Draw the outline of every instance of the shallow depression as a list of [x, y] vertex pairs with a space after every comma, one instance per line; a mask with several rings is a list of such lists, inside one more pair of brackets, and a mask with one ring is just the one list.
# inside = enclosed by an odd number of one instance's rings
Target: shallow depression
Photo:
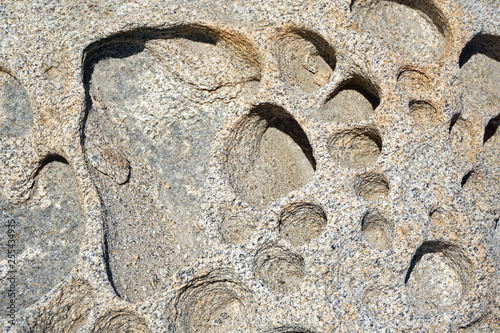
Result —
[[358, 76], [350, 79], [340, 85], [335, 92], [330, 95], [325, 103], [318, 113], [313, 114], [315, 119], [321, 121], [333, 121], [348, 124], [358, 123], [362, 121], [368, 120], [380, 103], [378, 92], [374, 85], [366, 79]]
[[371, 165], [379, 158], [382, 148], [382, 140], [378, 131], [375, 127], [360, 127], [347, 130], [334, 134], [331, 139], [328, 146], [331, 155], [342, 165], [349, 168], [358, 169], [362, 169]]
[[454, 245], [448, 243], [437, 241], [429, 241], [423, 243], [416, 252], [413, 258], [405, 280], [406, 287], [410, 298], [414, 305], [419, 309], [423, 311], [433, 311], [446, 308], [457, 303], [468, 290], [472, 277], [472, 266], [471, 262], [465, 255], [461, 249]]
[[307, 92], [313, 92], [325, 84], [329, 79], [332, 74], [336, 64], [335, 51], [324, 39], [317, 34], [306, 30], [292, 28], [287, 30], [280, 36], [277, 44], [279, 48], [278, 51], [278, 58], [283, 69], [290, 80], [291, 85], [297, 85]]
[[284, 208], [280, 215], [279, 224], [280, 234], [294, 246], [298, 246], [308, 242], [318, 237], [323, 231], [327, 223], [327, 218], [323, 209], [318, 205], [307, 203], [294, 203]]
[[304, 259], [300, 256], [292, 252], [285, 248], [278, 246], [269, 246], [261, 249], [256, 253], [255, 262], [255, 268], [258, 275], [263, 281], [267, 285], [274, 290], [283, 293], [290, 293], [299, 289], [305, 274], [304, 263]]

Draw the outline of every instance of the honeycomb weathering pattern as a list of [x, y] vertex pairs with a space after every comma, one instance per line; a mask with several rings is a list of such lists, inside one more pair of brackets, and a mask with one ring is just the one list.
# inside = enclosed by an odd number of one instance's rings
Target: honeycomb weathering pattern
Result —
[[[499, 2], [483, 0], [407, 0], [261, 1], [104, 1], [73, 2], [7, 1], [0, 4], [0, 242], [0, 330], [8, 332], [330, 332], [500, 332], [500, 130], [500, 49]], [[10, 267], [9, 239], [15, 239], [16, 272]], [[14, 324], [6, 306], [15, 303]]]

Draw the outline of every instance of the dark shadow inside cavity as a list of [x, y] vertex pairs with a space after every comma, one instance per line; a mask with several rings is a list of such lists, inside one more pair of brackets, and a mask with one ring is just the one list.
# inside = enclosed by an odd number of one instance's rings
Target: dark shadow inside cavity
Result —
[[479, 54], [483, 54], [491, 59], [496, 61], [500, 61], [500, 36], [497, 36], [485, 34], [477, 34], [466, 44], [459, 57], [459, 67], [462, 68], [474, 55]]
[[[86, 111], [82, 120], [83, 127], [84, 129], [89, 112], [92, 108], [92, 99], [90, 95], [90, 88], [92, 75], [96, 64], [105, 59], [112, 58], [123, 59], [140, 53], [144, 51], [148, 41], [159, 39], [165, 39], [182, 38], [197, 42], [216, 45], [220, 38], [215, 32], [208, 28], [203, 26], [183, 26], [166, 29], [146, 28], [142, 28], [126, 32], [122, 32], [108, 37], [91, 44], [83, 51], [83, 81], [85, 92]], [[85, 141], [85, 132], [83, 129], [81, 142]]]
[[440, 253], [444, 253], [448, 258], [450, 253], [455, 254], [460, 252], [457, 247], [451, 244], [441, 241], [426, 241], [418, 248], [410, 262], [410, 266], [407, 273], [405, 277], [405, 284], [407, 284], [410, 277], [416, 266], [425, 254]]
[[261, 207], [302, 187], [313, 177], [316, 167], [316, 163], [311, 145], [304, 131], [291, 114], [281, 107], [266, 102], [253, 107], [251, 111], [240, 119], [233, 127], [226, 143], [224, 169], [235, 192], [251, 205]]
[[313, 169], [316, 170], [316, 162], [313, 155], [313, 151], [309, 141], [305, 133], [293, 116], [282, 108], [271, 104], [262, 104], [254, 108], [252, 112], [259, 116], [261, 119], [266, 120], [268, 125], [267, 128], [274, 128], [287, 135], [293, 139], [296, 144], [300, 147], [302, 151], [309, 161]]
[[475, 171], [471, 170], [466, 174], [464, 175], [461, 181], [461, 187], [463, 187], [467, 182], [471, 176], [474, 172]]
[[456, 123], [459, 119], [461, 115], [458, 112], [457, 114], [453, 115], [450, 121], [449, 130], [450, 133], [452, 129]]
[[57, 154], [48, 154], [40, 160], [38, 169], [36, 170], [34, 175], [33, 177], [35, 180], [38, 176], [41, 170], [49, 164], [53, 162], [58, 162], [62, 163], [66, 165], [69, 165], [68, 161], [63, 157]]
[[295, 34], [312, 43], [316, 48], [320, 57], [326, 62], [333, 71], [336, 66], [336, 53], [332, 46], [319, 35], [317, 33], [310, 31], [297, 28], [293, 28], [288, 31], [288, 33]]
[[356, 76], [349, 79], [344, 82], [327, 98], [326, 102], [331, 101], [340, 91], [347, 90], [353, 90], [361, 94], [371, 105], [374, 111], [380, 104], [380, 99], [378, 91], [376, 87], [368, 80], [360, 76]]
[[429, 242], [425, 242], [419, 247], [411, 260], [409, 269], [408, 270], [407, 274], [406, 274], [404, 283], [407, 284], [410, 277], [415, 267], [425, 254], [440, 252], [447, 246], [438, 241], [431, 241]]
[[331, 76], [336, 66], [336, 53], [333, 47], [323, 38], [317, 33], [298, 27], [287, 27], [281, 30], [278, 42], [279, 51], [278, 58], [280, 66], [287, 75], [292, 80], [291, 84], [300, 88], [307, 93], [311, 93], [327, 83]]
[[492, 137], [497, 133], [499, 125], [500, 125], [500, 114], [490, 120], [485, 128], [485, 131], [483, 139], [483, 144], [485, 143]]

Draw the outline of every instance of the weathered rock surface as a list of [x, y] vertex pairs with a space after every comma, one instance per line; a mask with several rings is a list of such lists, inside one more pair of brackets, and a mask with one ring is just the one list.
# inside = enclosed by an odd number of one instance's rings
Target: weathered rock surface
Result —
[[499, 1], [446, 0], [214, 1], [8, 1], [0, 4], [0, 331], [14, 332], [500, 332], [500, 46]]

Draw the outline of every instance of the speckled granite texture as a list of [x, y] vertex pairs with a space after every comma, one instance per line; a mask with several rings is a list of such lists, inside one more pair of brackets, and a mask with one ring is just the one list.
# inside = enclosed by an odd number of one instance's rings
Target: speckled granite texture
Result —
[[198, 1], [18, 1], [2, 0], [0, 10], [0, 332], [500, 332], [500, 80], [500, 2], [496, 0], [343, 0], [286, 2], [278, 0]]

